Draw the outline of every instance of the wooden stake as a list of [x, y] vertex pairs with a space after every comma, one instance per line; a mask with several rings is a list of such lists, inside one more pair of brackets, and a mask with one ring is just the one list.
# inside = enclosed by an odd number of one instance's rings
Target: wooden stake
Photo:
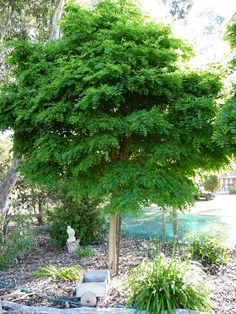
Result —
[[162, 224], [162, 241], [165, 242], [166, 242], [166, 222], [165, 213], [165, 209], [162, 208], [161, 210]]
[[117, 224], [118, 214], [114, 213], [115, 214], [111, 214], [110, 221], [109, 241], [109, 250], [108, 267], [111, 276], [115, 276], [117, 273]]
[[120, 214], [117, 214], [117, 275], [119, 272], [119, 267], [120, 261], [119, 263], [120, 253], [120, 247], [122, 235], [121, 234], [121, 218]]
[[173, 208], [172, 211], [173, 224], [173, 228], [174, 238], [176, 242], [178, 238], [178, 219], [177, 212], [176, 208]]

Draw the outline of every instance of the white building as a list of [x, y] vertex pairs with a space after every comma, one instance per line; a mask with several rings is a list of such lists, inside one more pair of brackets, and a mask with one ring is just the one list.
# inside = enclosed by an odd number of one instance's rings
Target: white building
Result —
[[224, 174], [219, 177], [219, 191], [222, 192], [228, 192], [233, 189], [236, 189], [236, 169], [233, 169], [229, 172]]

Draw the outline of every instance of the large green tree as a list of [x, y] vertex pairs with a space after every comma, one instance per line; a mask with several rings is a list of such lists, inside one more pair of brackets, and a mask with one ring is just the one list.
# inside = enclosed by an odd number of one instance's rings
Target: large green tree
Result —
[[121, 0], [105, 0], [98, 2], [91, 11], [74, 4], [67, 6], [62, 26], [63, 37], [58, 41], [45, 44], [38, 44], [27, 41], [16, 41], [12, 43], [8, 61], [11, 65], [15, 80], [2, 86], [0, 104], [0, 126], [2, 130], [10, 128], [14, 130], [14, 151], [24, 157], [22, 168], [27, 175], [37, 182], [54, 188], [61, 184], [66, 185], [72, 196], [79, 199], [85, 196], [98, 198], [103, 197], [106, 209], [111, 212], [123, 212], [136, 210], [149, 203], [158, 203], [161, 207], [170, 206], [182, 208], [192, 201], [194, 193], [193, 177], [196, 169], [218, 167], [225, 159], [223, 151], [211, 140], [214, 119], [218, 109], [216, 101], [222, 86], [218, 75], [204, 71], [189, 71], [184, 64], [192, 56], [192, 50], [185, 42], [174, 37], [169, 26], [158, 24], [148, 21], [131, 1]]
[[223, 149], [229, 153], [236, 155], [236, 86], [235, 82], [236, 64], [236, 18], [234, 18], [228, 26], [225, 38], [230, 44], [232, 51], [231, 56], [232, 54], [232, 59], [229, 65], [229, 73], [231, 76], [233, 81], [231, 93], [228, 99], [222, 107], [221, 111], [220, 111], [216, 122], [215, 139], [219, 142]]

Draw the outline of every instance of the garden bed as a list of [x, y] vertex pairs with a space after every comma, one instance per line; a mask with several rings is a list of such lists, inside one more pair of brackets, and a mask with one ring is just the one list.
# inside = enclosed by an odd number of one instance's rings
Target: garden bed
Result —
[[[76, 301], [75, 292], [75, 283], [71, 282], [56, 281], [51, 278], [34, 278], [30, 273], [36, 270], [40, 267], [51, 265], [58, 267], [75, 265], [80, 264], [85, 270], [92, 269], [107, 269], [107, 257], [108, 247], [107, 243], [95, 247], [96, 251], [96, 256], [88, 259], [75, 258], [70, 256], [65, 248], [61, 249], [55, 249], [50, 243], [50, 239], [46, 236], [40, 236], [36, 247], [15, 264], [5, 271], [0, 273], [0, 280], [15, 286], [15, 288], [0, 286], [0, 294], [3, 301], [15, 302], [29, 306], [45, 306], [59, 308], [73, 307], [77, 306], [66, 303], [53, 302], [45, 298], [45, 296], [52, 298], [66, 299]], [[127, 274], [129, 269], [134, 267], [139, 264], [148, 253], [149, 242], [141, 240], [124, 238], [121, 245], [120, 268], [120, 272], [119, 276], [112, 278], [108, 296], [104, 299], [100, 299], [98, 303], [98, 308], [122, 308], [125, 304], [125, 297], [121, 287], [121, 282]], [[236, 313], [236, 254], [234, 251], [230, 263], [226, 266], [217, 267], [213, 266], [205, 269], [209, 276], [209, 280], [213, 287], [213, 306], [215, 313], [226, 314], [231, 314]], [[172, 248], [162, 246], [161, 251], [165, 249], [168, 254]], [[30, 293], [20, 292], [22, 288], [30, 289]]]

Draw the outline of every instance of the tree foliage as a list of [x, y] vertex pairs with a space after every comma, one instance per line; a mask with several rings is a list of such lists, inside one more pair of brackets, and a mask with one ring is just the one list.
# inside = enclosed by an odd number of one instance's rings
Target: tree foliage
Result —
[[51, 187], [66, 185], [74, 197], [81, 199], [85, 196], [96, 198], [105, 197], [106, 208], [110, 211], [136, 210], [139, 206], [150, 202], [165, 206], [182, 207], [192, 201], [194, 186], [192, 179], [196, 169], [218, 167], [225, 159], [223, 151], [212, 140], [214, 119], [218, 109], [216, 101], [222, 86], [219, 75], [204, 71], [189, 71], [184, 64], [192, 55], [192, 49], [183, 41], [174, 37], [169, 26], [154, 23], [146, 19], [132, 1], [122, 0], [104, 0], [97, 3], [92, 10], [88, 10], [76, 4], [71, 4], [66, 7], [65, 16], [61, 24], [63, 36], [59, 41], [43, 44], [26, 41], [13, 41], [8, 59], [16, 80], [4, 85], [1, 90], [0, 111], [0, 126], [2, 130], [10, 128], [14, 130], [14, 151], [24, 156], [23, 171], [33, 180]]
[[0, 0], [0, 83], [5, 80], [9, 80], [8, 73], [8, 68], [5, 62], [3, 62], [3, 58], [6, 53], [6, 50], [4, 46], [5, 42], [9, 40], [18, 38], [23, 39], [30, 39], [36, 41], [44, 41], [48, 39], [50, 30], [52, 25], [53, 10], [56, 4], [56, 0], [24, 0], [10, 1]]
[[207, 192], [208, 191], [214, 192], [216, 189], [218, 185], [218, 177], [215, 175], [208, 175], [204, 176], [204, 182], [203, 180], [204, 188]]
[[[231, 94], [229, 98], [225, 103], [222, 108], [217, 118], [216, 125], [215, 135], [215, 139], [219, 142], [223, 149], [232, 154], [236, 155], [236, 85], [235, 82], [232, 86]], [[228, 26], [227, 31], [225, 36], [226, 40], [230, 43], [232, 50], [232, 55], [233, 57], [231, 61], [229, 66], [231, 74], [235, 73], [236, 65], [236, 18], [234, 18]]]
[[52, 14], [53, 9], [56, 1], [54, 0], [46, 1], [48, 0], [24, 0], [10, 1], [0, 0], [0, 39], [4, 39], [21, 38], [25, 39], [28, 38], [44, 40], [47, 38], [49, 29], [51, 24]]

